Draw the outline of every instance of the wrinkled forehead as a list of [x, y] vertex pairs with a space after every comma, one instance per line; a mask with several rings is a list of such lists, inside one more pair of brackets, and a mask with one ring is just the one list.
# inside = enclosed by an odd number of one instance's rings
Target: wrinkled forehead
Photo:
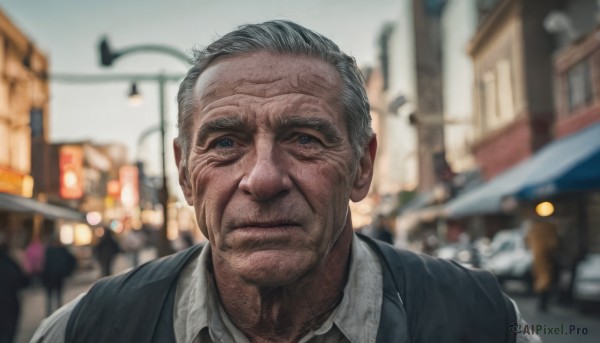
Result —
[[333, 65], [314, 57], [286, 54], [275, 54], [267, 52], [254, 52], [231, 56], [221, 57], [211, 63], [204, 71], [197, 80], [194, 91], [195, 101], [202, 107], [206, 106], [218, 99], [237, 94], [266, 98], [284, 94], [297, 93], [318, 96], [327, 101], [337, 102], [341, 91], [341, 77]]

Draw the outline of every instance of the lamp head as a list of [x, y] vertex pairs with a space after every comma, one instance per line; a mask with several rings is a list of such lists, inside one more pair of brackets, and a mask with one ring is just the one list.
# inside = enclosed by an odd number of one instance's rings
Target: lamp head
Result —
[[112, 51], [109, 45], [109, 43], [107, 37], [103, 37], [100, 42], [99, 46], [100, 58], [101, 65], [105, 67], [110, 66], [111, 66], [114, 61], [118, 56], [119, 58], [119, 54]]
[[143, 98], [141, 94], [138, 90], [136, 82], [131, 83], [131, 87], [130, 91], [128, 95], [129, 100], [129, 104], [134, 107], [140, 106], [143, 101]]

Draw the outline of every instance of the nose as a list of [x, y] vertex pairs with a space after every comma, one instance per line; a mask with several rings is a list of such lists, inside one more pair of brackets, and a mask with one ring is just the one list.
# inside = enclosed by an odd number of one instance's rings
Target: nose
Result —
[[255, 145], [255, 151], [248, 164], [248, 170], [240, 182], [239, 189], [251, 196], [258, 201], [266, 201], [281, 197], [290, 191], [292, 183], [286, 168], [285, 162], [278, 152], [274, 143], [262, 142]]

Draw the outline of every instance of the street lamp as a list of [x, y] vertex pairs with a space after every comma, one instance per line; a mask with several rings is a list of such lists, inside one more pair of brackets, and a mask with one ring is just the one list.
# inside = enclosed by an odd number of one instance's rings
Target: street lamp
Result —
[[135, 83], [134, 81], [131, 85], [130, 91], [128, 95], [129, 100], [129, 104], [134, 107], [136, 107], [142, 104], [143, 100], [143, 98], [141, 94], [138, 90], [136, 81]]
[[[168, 200], [169, 196], [167, 178], [165, 145], [166, 141], [165, 118], [165, 84], [168, 79], [162, 72], [157, 76], [159, 95], [160, 130], [161, 136], [161, 152], [162, 188], [160, 194], [160, 201], [163, 208], [163, 224], [161, 230], [160, 241], [158, 249], [159, 256], [163, 256], [168, 255], [171, 251], [167, 235], [168, 213]], [[103, 37], [100, 42], [99, 46], [100, 62], [102, 66], [107, 67], [111, 66], [118, 59], [129, 54], [143, 52], [154, 52], [173, 56], [189, 65], [191, 61], [187, 55], [171, 47], [160, 45], [138, 45], [125, 48], [118, 50], [113, 50], [110, 46], [107, 38]]]

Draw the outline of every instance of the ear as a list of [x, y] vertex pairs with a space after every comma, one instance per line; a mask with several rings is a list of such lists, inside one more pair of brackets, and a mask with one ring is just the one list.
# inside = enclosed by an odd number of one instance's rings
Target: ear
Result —
[[373, 170], [377, 147], [377, 140], [375, 134], [374, 134], [371, 140], [365, 148], [359, 163], [358, 169], [354, 179], [350, 198], [354, 203], [364, 199], [368, 193], [371, 183], [373, 175]]
[[188, 204], [188, 205], [193, 206], [193, 191], [191, 183], [189, 178], [189, 174], [186, 166], [185, 159], [188, 157], [182, 156], [182, 149], [177, 140], [178, 139], [174, 139], [173, 144], [175, 158], [178, 169], [179, 183]]

